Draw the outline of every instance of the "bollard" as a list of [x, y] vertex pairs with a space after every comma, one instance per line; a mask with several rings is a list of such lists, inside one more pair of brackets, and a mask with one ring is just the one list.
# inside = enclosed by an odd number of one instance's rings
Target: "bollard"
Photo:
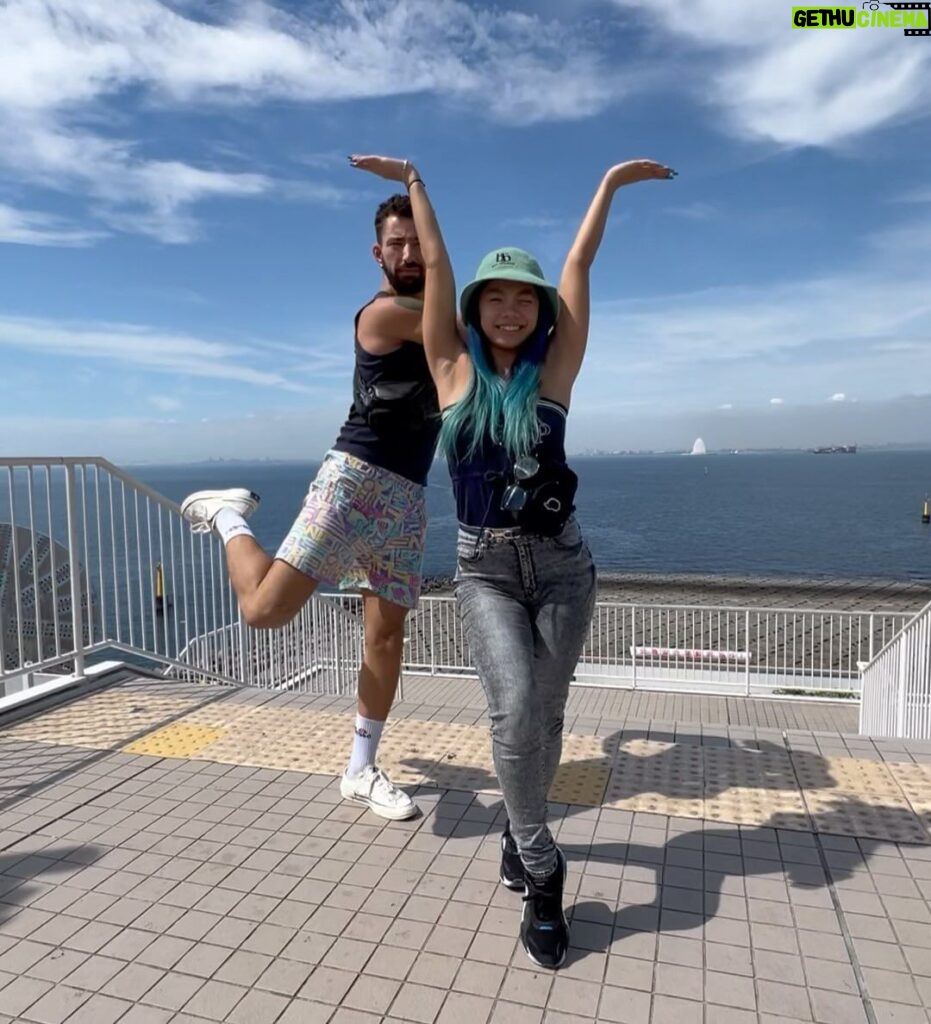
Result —
[[154, 581], [155, 605], [156, 616], [162, 616], [164, 613], [164, 576], [162, 562], [157, 562], [155, 566]]

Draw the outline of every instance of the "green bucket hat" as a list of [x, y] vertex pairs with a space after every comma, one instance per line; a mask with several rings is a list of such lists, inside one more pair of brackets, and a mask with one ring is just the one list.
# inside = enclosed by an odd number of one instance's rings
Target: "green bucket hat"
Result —
[[540, 289], [546, 294], [552, 308], [554, 322], [558, 318], [560, 305], [557, 288], [545, 280], [541, 267], [536, 259], [524, 250], [514, 247], [507, 247], [491, 251], [481, 260], [474, 279], [463, 289], [460, 299], [460, 311], [465, 321], [470, 301], [478, 288], [485, 283], [492, 280], [515, 281], [532, 285]]

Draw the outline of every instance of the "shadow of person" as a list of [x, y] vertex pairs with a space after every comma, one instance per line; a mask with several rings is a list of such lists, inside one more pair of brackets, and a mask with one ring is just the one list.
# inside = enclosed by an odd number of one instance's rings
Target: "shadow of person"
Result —
[[13, 918], [42, 895], [43, 891], [50, 891], [56, 884], [51, 880], [58, 876], [69, 876], [100, 857], [107, 851], [103, 848], [88, 844], [74, 846], [47, 847], [37, 852], [10, 851], [0, 854], [0, 935], [4, 923]]
[[[752, 895], [763, 901], [761, 922], [793, 927], [791, 905], [834, 909], [830, 886], [848, 880], [887, 844], [877, 839], [854, 839], [846, 834], [849, 821], [905, 814], [900, 807], [868, 804], [856, 798], [841, 798], [819, 815], [818, 833], [798, 830], [793, 817], [776, 813], [761, 826], [711, 826], [677, 833], [661, 844], [621, 841], [561, 844], [572, 870], [597, 864], [621, 881], [617, 906], [581, 896], [567, 902], [567, 912], [573, 920], [573, 956], [576, 960], [590, 951], [624, 952], [625, 943], [635, 944], [642, 932], [668, 934], [700, 930], [707, 939], [717, 932], [732, 945], [744, 945], [750, 938], [745, 899]], [[752, 878], [769, 879], [751, 891], [746, 882]], [[727, 899], [726, 920], [714, 925]]]
[[[705, 936], [719, 932], [725, 941], [747, 948], [750, 938], [746, 901], [749, 878], [762, 880], [752, 887], [773, 922], [792, 926], [791, 904], [833, 910], [830, 884], [846, 881], [882, 848], [885, 835], [905, 836], [926, 844], [929, 836], [907, 804], [872, 804], [838, 786], [828, 759], [816, 751], [790, 748], [766, 739], [711, 746], [655, 741], [641, 731], [622, 730], [603, 740], [601, 757], [563, 764], [554, 791], [572, 787], [565, 774], [601, 771], [606, 780], [597, 823], [590, 804], [551, 804], [551, 825], [569, 862], [570, 874], [585, 872], [587, 882], [582, 895], [565, 899], [573, 925], [573, 958], [609, 948], [618, 953], [645, 933], [681, 933], [702, 929]], [[485, 798], [464, 803], [461, 792], [443, 793], [436, 805], [432, 824], [435, 835], [483, 837], [502, 827], [505, 813], [493, 773], [471, 765], [467, 777], [474, 788], [485, 792]], [[407, 761], [434, 786], [455, 789], [462, 784], [461, 765]], [[650, 823], [654, 813], [658, 833], [673, 816], [679, 826], [694, 817], [695, 829], [684, 828], [658, 844], [638, 840], [639, 824]], [[598, 890], [598, 876], [606, 878], [604, 901], [583, 894]], [[727, 824], [729, 816], [752, 824]], [[825, 836], [859, 837], [829, 842]]]
[[[640, 812], [725, 821], [739, 808], [738, 818], [763, 821], [777, 808], [782, 816], [782, 828], [807, 829], [811, 824], [799, 789], [802, 778], [806, 789], [821, 792], [837, 786], [824, 756], [809, 750], [790, 751], [786, 746], [767, 740], [745, 740], [719, 746], [651, 740], [643, 730], [620, 730], [600, 740], [601, 752], [596, 756], [562, 762], [550, 793], [550, 815], [554, 823], [590, 811], [593, 806], [608, 806]], [[452, 750], [443, 760], [408, 758], [401, 763], [425, 778], [423, 792], [470, 790], [501, 800], [495, 773], [480, 765], [463, 764]], [[458, 835], [483, 836], [498, 815], [470, 813], [458, 798], [440, 797], [438, 812], [434, 818], [434, 832], [450, 835], [450, 820], [457, 812], [463, 816]]]

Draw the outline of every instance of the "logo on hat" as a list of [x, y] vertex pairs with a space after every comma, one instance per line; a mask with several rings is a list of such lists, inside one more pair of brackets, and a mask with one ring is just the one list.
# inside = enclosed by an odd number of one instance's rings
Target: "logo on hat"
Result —
[[503, 251], [501, 251], [496, 254], [496, 263], [510, 263], [514, 261], [510, 253]]

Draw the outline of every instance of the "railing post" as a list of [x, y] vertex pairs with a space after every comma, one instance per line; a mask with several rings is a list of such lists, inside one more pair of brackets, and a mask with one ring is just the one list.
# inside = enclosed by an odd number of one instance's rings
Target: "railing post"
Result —
[[750, 655], [751, 650], [750, 643], [750, 610], [745, 610], [745, 637], [744, 648], [747, 653], [747, 657], [745, 671], [745, 694], [748, 698], [751, 694], [750, 671], [751, 660]]
[[637, 690], [637, 656], [636, 652], [637, 642], [636, 613], [637, 607], [634, 603], [631, 607], [632, 616], [631, 621], [632, 628], [631, 637], [632, 679], [632, 689]]
[[237, 604], [238, 618], [238, 625], [240, 661], [239, 668], [239, 681], [243, 686], [248, 686], [250, 682], [249, 668], [251, 667], [251, 660], [248, 648], [249, 646], [249, 637], [248, 628], [242, 613]]
[[872, 662], [874, 655], [874, 614], [870, 612], [869, 621], [869, 635], [868, 662]]
[[897, 684], [896, 738], [905, 738], [906, 697], [907, 687], [907, 672], [908, 650], [910, 635], [900, 639], [900, 646], [898, 663]]
[[[429, 633], [430, 641], [430, 655], [431, 663], [430, 672], [431, 676], [437, 675], [436, 658], [436, 644], [434, 623], [435, 621], [435, 610], [439, 610], [440, 606], [431, 601], [426, 607], [429, 608], [430, 616], [430, 628]], [[443, 605], [443, 614], [448, 622], [449, 616], [445, 614], [447, 605]], [[448, 646], [450, 642], [448, 630], [445, 639]]]
[[[68, 537], [73, 640], [75, 653], [74, 664], [74, 676], [79, 679], [84, 677], [85, 667], [83, 631], [84, 621], [83, 610], [81, 606], [79, 547], [78, 543], [74, 467], [70, 462], [65, 465], [66, 483], [67, 527]], [[88, 589], [91, 582], [88, 575]]]

